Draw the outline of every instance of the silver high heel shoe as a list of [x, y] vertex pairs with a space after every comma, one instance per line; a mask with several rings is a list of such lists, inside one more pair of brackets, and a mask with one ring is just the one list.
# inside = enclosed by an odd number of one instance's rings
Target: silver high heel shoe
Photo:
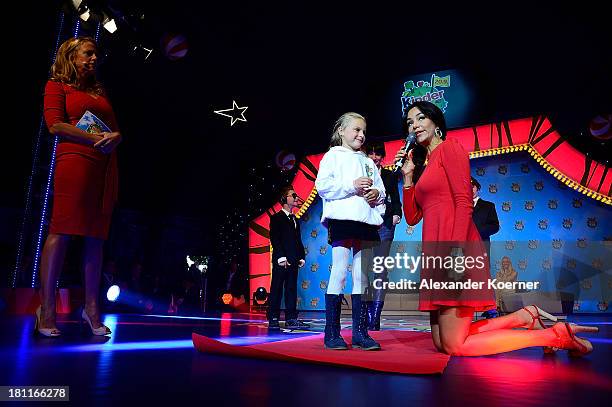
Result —
[[40, 325], [42, 304], [36, 310], [35, 314], [36, 316], [34, 331], [34, 332], [42, 335], [46, 337], [57, 337], [61, 336], [61, 332], [57, 329], [45, 328], [41, 328]]
[[103, 336], [108, 335], [112, 333], [110, 329], [104, 325], [102, 325], [98, 328], [94, 328], [91, 321], [84, 308], [82, 310], [81, 316], [84, 322], [87, 322], [90, 328], [93, 335], [99, 336]]

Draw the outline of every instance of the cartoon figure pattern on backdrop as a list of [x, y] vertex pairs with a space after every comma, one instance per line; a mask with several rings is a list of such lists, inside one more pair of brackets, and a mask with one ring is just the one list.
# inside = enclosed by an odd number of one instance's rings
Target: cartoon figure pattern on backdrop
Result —
[[[612, 312], [608, 305], [612, 284], [612, 255], [612, 225], [611, 208], [569, 188], [549, 174], [527, 154], [522, 153], [471, 159], [472, 174], [482, 185], [481, 196], [497, 205], [501, 231], [492, 237], [491, 258], [491, 271], [494, 278], [502, 269], [502, 257], [508, 257], [517, 274], [517, 281], [540, 281], [540, 290], [547, 292], [564, 292], [575, 296], [574, 312]], [[307, 262], [298, 274], [298, 310], [323, 310], [332, 252], [327, 242], [327, 231], [319, 222], [322, 209], [321, 201], [318, 197], [300, 219]], [[395, 239], [389, 256], [404, 252], [416, 256], [419, 252], [418, 240], [421, 235], [421, 225], [408, 226], [403, 219], [396, 229]], [[404, 269], [390, 269], [389, 281], [411, 280], [418, 281], [420, 275]], [[352, 279], [347, 277], [347, 291], [351, 289]]]

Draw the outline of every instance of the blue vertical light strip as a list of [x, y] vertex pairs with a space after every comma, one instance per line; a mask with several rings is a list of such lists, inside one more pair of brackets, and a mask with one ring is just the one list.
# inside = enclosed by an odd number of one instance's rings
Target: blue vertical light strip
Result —
[[76, 17], [75, 28], [74, 26], [73, 37], [76, 38], [77, 38], [79, 33], [80, 27], [80, 18], [78, 17]]
[[[16, 288], [17, 282], [17, 275], [21, 267], [24, 249], [24, 243], [26, 232], [26, 225], [31, 215], [32, 207], [32, 194], [34, 179], [34, 175], [38, 166], [40, 157], [40, 147], [41, 141], [44, 131], [44, 117], [41, 117], [38, 134], [34, 144], [32, 155], [33, 157], [31, 174], [29, 178], [26, 193], [26, 200], [20, 233], [17, 248], [16, 261], [11, 283], [11, 288]], [[57, 34], [55, 46], [51, 58], [52, 64], [55, 60], [59, 45], [64, 24], [65, 16], [63, 11], [60, 11], [59, 14], [57, 28], [56, 30]]]
[[95, 40], [97, 44], [99, 40], [100, 30], [102, 25], [100, 22], [97, 24], [95, 36], [94, 38]]
[[[32, 282], [31, 285], [32, 288], [36, 287], [36, 283], [40, 262], [42, 241], [44, 233], [44, 226], [47, 215], [48, 204], [55, 164], [55, 156], [59, 137], [55, 136], [54, 138], [49, 168], [43, 202], [36, 245], [36, 250], [33, 262]], [[75, 27], [74, 25], [73, 35], [75, 39], [78, 35], [80, 27], [80, 18], [76, 15]], [[56, 285], [59, 285], [59, 278], [58, 281]]]

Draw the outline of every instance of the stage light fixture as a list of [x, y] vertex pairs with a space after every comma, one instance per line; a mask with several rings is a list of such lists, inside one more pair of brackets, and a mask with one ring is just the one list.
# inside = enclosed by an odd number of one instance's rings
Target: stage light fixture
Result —
[[84, 21], [88, 21], [91, 15], [91, 11], [87, 0], [71, 0], [71, 2], [73, 6], [80, 18]]
[[264, 305], [266, 302], [268, 298], [268, 294], [267, 290], [263, 287], [260, 287], [256, 289], [256, 290], [253, 294], [253, 299], [255, 304], [258, 305]]
[[190, 255], [186, 255], [187, 270], [191, 270], [191, 267], [195, 265], [195, 267], [201, 274], [205, 274], [208, 269], [210, 260], [210, 256], [206, 256], [196, 255], [194, 256]]
[[109, 18], [105, 13], [104, 15], [105, 17], [102, 23], [104, 27], [109, 33], [113, 33], [117, 30], [117, 26], [115, 21], [113, 18]]
[[195, 262], [191, 259], [189, 255], [186, 256], [186, 261], [188, 268], [189, 269]]
[[111, 302], [116, 302], [120, 294], [120, 290], [119, 286], [115, 285], [112, 285], [107, 291], [107, 300]]
[[147, 61], [153, 51], [153, 48], [147, 48], [140, 44], [136, 46], [135, 46], [133, 50], [136, 54], [140, 54], [144, 61]]
[[[100, 23], [110, 33], [114, 33], [118, 28], [117, 22], [115, 19], [117, 12], [108, 3], [102, 0], [69, 0], [72, 6], [82, 21], [87, 22], [92, 21], [95, 23]], [[119, 17], [121, 17], [121, 13], [119, 13]]]
[[222, 300], [225, 305], [229, 305], [232, 301], [233, 297], [231, 293], [226, 293], [222, 295]]

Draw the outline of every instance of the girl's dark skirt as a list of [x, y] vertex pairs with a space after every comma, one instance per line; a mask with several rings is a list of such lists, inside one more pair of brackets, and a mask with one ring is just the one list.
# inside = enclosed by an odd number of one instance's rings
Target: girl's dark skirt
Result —
[[327, 219], [328, 237], [328, 243], [331, 244], [338, 242], [347, 241], [374, 242], [379, 242], [380, 238], [378, 232], [379, 226], [372, 225], [361, 222], [349, 220], [343, 220]]

